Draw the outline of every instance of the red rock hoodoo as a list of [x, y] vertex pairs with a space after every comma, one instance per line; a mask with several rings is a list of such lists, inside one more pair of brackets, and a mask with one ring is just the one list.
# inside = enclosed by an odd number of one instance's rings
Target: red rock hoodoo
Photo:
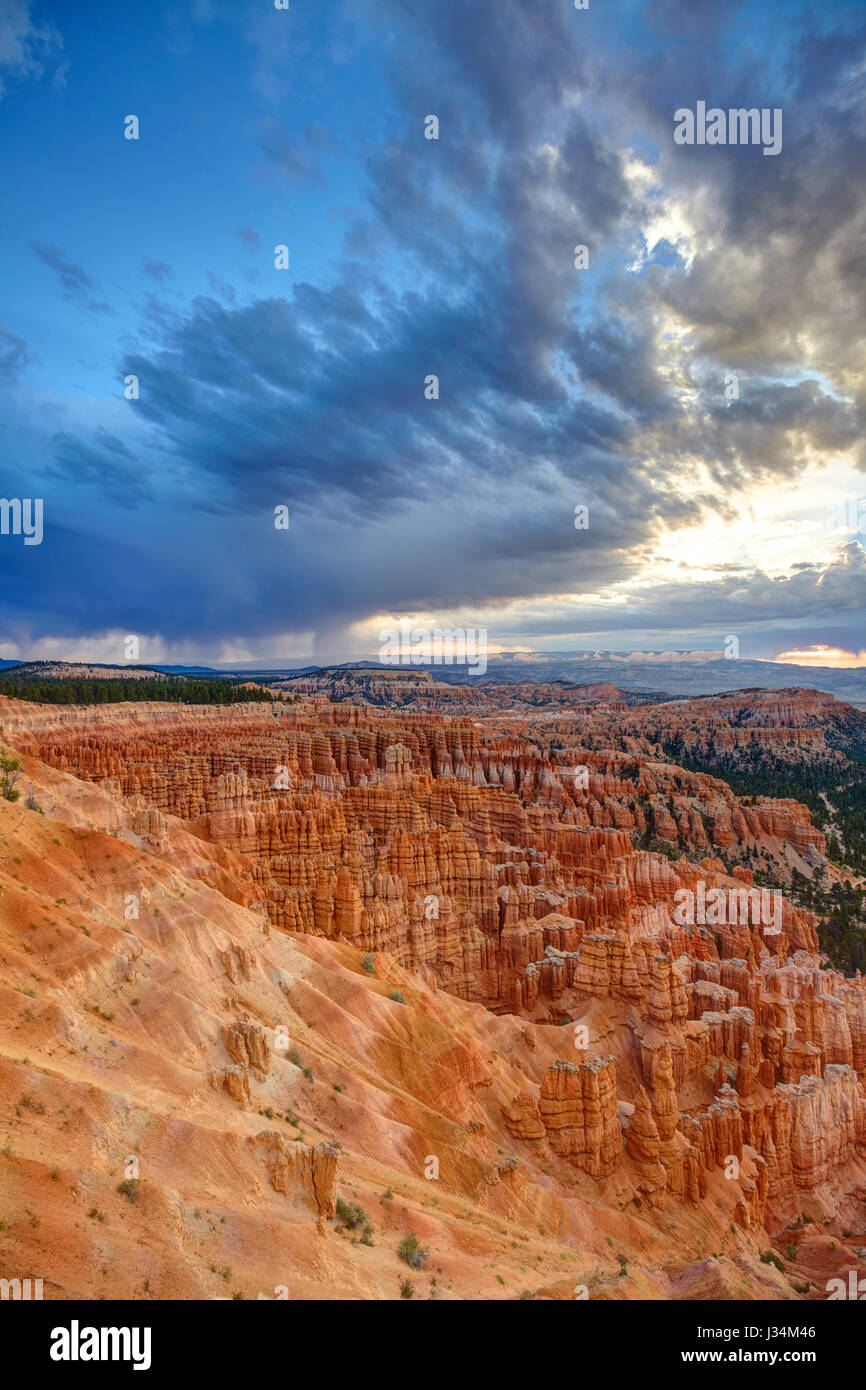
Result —
[[[814, 1233], [862, 1227], [866, 1176], [866, 982], [825, 967], [813, 915], [790, 900], [791, 873], [823, 873], [825, 842], [798, 801], [736, 797], [724, 780], [666, 761], [659, 744], [718, 750], [757, 737], [792, 757], [823, 743], [823, 696], [778, 691], [629, 709], [612, 688], [513, 712], [526, 695], [448, 687], [447, 711], [383, 706], [336, 702], [311, 689], [295, 705], [47, 707], [0, 700], [2, 743], [21, 754], [45, 818], [2, 807], [0, 850], [22, 838], [24, 853], [0, 861], [6, 1001], [14, 1016], [2, 1043], [6, 1085], [63, 1101], [74, 1171], [95, 1173], [96, 1120], [81, 1122], [88, 1095], [123, 1149], [153, 1120], [165, 1180], [151, 1200], [168, 1212], [172, 1152], [204, 1125], [221, 1202], [235, 1180], [295, 1227], [310, 1219], [329, 1242], [342, 1171], [363, 1194], [403, 1180], [419, 1225], [428, 1156], [438, 1155], [440, 1193], [472, 1198], [507, 1222], [561, 1230], [564, 1248], [592, 1264], [594, 1286], [605, 1287], [604, 1252], [587, 1234], [600, 1202], [620, 1243], [641, 1232], [650, 1252], [638, 1288], [602, 1296], [670, 1297], [673, 1264], [727, 1246], [733, 1297], [798, 1297], [794, 1284], [757, 1258], [776, 1232], [808, 1210]], [[137, 981], [160, 1040], [148, 1039], [134, 1008], [102, 1082], [79, 1047], [116, 1014], [109, 995]], [[329, 1102], [307, 1118], [306, 1137], [255, 1120], [313, 1098], [297, 1038], [334, 1080]], [[390, 1297], [373, 1262], [364, 1274], [344, 1241], [327, 1277], [300, 1258], [298, 1279]], [[18, 1060], [38, 1017], [49, 1038], [29, 1082]], [[755, 885], [745, 850], [776, 870], [772, 915]], [[201, 1288], [188, 1253], [177, 1254], [172, 1277], [181, 1291]], [[35, 1184], [44, 1158], [36, 1141], [20, 1158]], [[25, 1006], [23, 981], [39, 962], [38, 1001]], [[130, 1100], [121, 1078], [142, 1068], [142, 1089]], [[24, 905], [42, 872], [44, 909]], [[677, 1212], [674, 1245], [656, 1222]], [[59, 1042], [79, 1060], [59, 1069]], [[810, 1286], [805, 1239], [799, 1285]], [[65, 1280], [81, 1283], [72, 1254]]]

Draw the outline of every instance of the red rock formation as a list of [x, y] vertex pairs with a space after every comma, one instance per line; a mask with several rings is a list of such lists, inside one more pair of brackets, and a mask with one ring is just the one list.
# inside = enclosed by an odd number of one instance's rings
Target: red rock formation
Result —
[[336, 1216], [337, 1187], [337, 1173], [340, 1145], [335, 1141], [325, 1141], [313, 1147], [288, 1141], [284, 1135], [272, 1130], [264, 1130], [248, 1141], [261, 1156], [266, 1166], [272, 1187], [285, 1195], [297, 1205], [306, 1207], [316, 1215], [328, 1221]]
[[514, 1097], [510, 1105], [503, 1105], [503, 1118], [509, 1132], [514, 1138], [531, 1141], [538, 1141], [546, 1138], [547, 1131], [538, 1109], [538, 1104], [527, 1091], [523, 1091]]
[[[542, 692], [544, 717], [517, 717], [487, 690], [470, 719], [454, 695], [454, 717], [418, 711], [418, 699], [447, 699], [427, 682], [375, 687], [397, 710], [347, 702], [191, 709], [162, 705], [104, 706], [93, 710], [0, 703], [4, 741], [52, 770], [58, 786], [73, 787], [87, 823], [86, 797], [111, 806], [112, 829], [132, 853], [155, 854], [207, 891], [255, 915], [263, 942], [291, 934], [309, 945], [373, 956], [458, 1000], [471, 1001], [521, 1029], [521, 1071], [495, 1099], [497, 1122], [534, 1162], [575, 1169], [598, 1183], [616, 1174], [652, 1205], [704, 1202], [709, 1183], [735, 1159], [741, 1176], [732, 1182], [729, 1217], [748, 1230], [804, 1193], [848, 1182], [863, 1151], [866, 1068], [866, 981], [822, 968], [814, 916], [780, 897], [778, 927], [749, 910], [763, 902], [748, 865], [731, 863], [735, 851], [760, 846], [780, 866], [822, 867], [824, 844], [805, 807], [788, 800], [738, 799], [722, 779], [682, 769], [660, 756], [660, 743], [707, 751], [758, 743], [789, 759], [824, 747], [825, 701], [800, 691], [620, 710], [588, 702], [579, 714]], [[227, 1002], [206, 1063], [216, 1105], [252, 1117], [284, 1064], [244, 999], [261, 969], [258, 945], [221, 939], [208, 952]], [[562, 1022], [586, 1027], [588, 1042], [613, 1056], [535, 1061], [538, 1033], [554, 1024], [573, 1058], [573, 1030]], [[488, 1182], [489, 1164], [472, 1181], [488, 1200], [520, 1200], [518, 1183]], [[59, 791], [46, 813], [70, 817]], [[624, 1152], [616, 1088], [628, 1122]]]
[[592, 1057], [577, 1065], [560, 1059], [548, 1070], [542, 1083], [538, 1109], [552, 1147], [555, 1152], [597, 1178], [609, 1175], [617, 1165], [622, 1145], [622, 1135], [616, 1111], [616, 1077], [614, 1059]]
[[646, 1196], [652, 1205], [663, 1209], [666, 1204], [664, 1193], [667, 1185], [666, 1170], [659, 1160], [661, 1145], [659, 1134], [645, 1090], [641, 1085], [638, 1091], [634, 1109], [629, 1125], [626, 1138], [626, 1151], [638, 1166], [639, 1176], [638, 1190]]

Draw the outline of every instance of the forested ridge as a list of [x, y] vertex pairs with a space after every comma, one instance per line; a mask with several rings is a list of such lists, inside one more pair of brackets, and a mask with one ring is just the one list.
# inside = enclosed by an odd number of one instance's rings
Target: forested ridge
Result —
[[[810, 808], [813, 822], [826, 836], [828, 861], [857, 875], [866, 875], [866, 746], [859, 738], [836, 747], [845, 754], [845, 761], [795, 765], [763, 754], [751, 767], [744, 767], [741, 753], [736, 762], [727, 756], [700, 760], [685, 755], [678, 740], [664, 744], [665, 753], [686, 769], [723, 778], [739, 798], [759, 796], [796, 799]], [[863, 889], [846, 882], [830, 884], [828, 879], [812, 880], [794, 870], [791, 892], [795, 901], [818, 914], [820, 943], [834, 965], [848, 975], [866, 968], [866, 896]], [[755, 883], [762, 881], [762, 874], [756, 873]]]
[[275, 698], [269, 691], [247, 688], [242, 682], [223, 677], [207, 678], [169, 677], [139, 678], [80, 678], [17, 677], [14, 671], [0, 674], [0, 694], [18, 699], [49, 704], [76, 705], [93, 705], [131, 701], [153, 701], [224, 705], [248, 702], [273, 702]]

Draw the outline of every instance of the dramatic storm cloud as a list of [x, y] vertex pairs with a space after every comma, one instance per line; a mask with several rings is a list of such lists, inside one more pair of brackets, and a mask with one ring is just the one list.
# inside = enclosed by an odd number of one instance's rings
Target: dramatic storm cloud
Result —
[[[100, 27], [56, 4], [18, 5], [0, 38], [4, 188], [10, 189], [3, 247], [10, 288], [0, 316], [2, 495], [45, 499], [43, 545], [0, 537], [0, 655], [53, 650], [119, 656], [118, 633], [150, 638], [144, 657], [206, 660], [375, 654], [377, 629], [394, 616], [487, 624], [492, 643], [568, 647], [715, 646], [733, 632], [752, 656], [828, 643], [856, 653], [864, 647], [864, 385], [866, 124], [862, 92], [866, 26], [857, 5], [742, 0], [737, 6], [646, 0], [578, 11], [566, 0], [371, 1], [368, 5], [294, 3], [289, 11], [214, 1], [143, 19], [106, 8]], [[675, 111], [705, 107], [782, 110], [782, 148], [770, 158], [759, 145], [675, 144]], [[277, 506], [290, 508], [289, 530], [274, 529]], [[139, 139], [124, 138], [129, 115], [138, 116]]]

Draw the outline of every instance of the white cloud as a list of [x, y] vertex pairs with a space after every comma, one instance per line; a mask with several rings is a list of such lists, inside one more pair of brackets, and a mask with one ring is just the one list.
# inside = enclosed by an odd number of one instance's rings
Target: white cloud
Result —
[[62, 38], [52, 26], [37, 26], [32, 20], [30, 0], [0, 0], [0, 96], [6, 91], [10, 80], [39, 77], [49, 62], [57, 60], [62, 48]]

